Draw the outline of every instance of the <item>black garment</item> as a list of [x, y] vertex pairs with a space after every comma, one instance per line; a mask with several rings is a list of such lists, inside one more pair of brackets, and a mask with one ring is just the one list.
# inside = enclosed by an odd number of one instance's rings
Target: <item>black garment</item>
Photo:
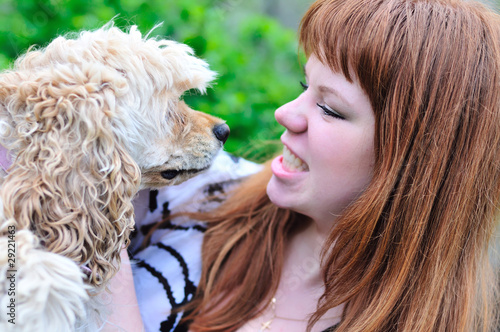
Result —
[[340, 323], [337, 324], [328, 328], [321, 332], [334, 332], [336, 330]]

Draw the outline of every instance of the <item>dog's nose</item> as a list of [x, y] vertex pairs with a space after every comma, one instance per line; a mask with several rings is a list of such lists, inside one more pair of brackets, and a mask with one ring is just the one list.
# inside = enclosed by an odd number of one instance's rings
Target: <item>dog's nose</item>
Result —
[[225, 124], [221, 124], [217, 125], [213, 128], [213, 132], [217, 139], [223, 143], [223, 145], [226, 141], [229, 135], [230, 131], [230, 129], [228, 125], [224, 123]]

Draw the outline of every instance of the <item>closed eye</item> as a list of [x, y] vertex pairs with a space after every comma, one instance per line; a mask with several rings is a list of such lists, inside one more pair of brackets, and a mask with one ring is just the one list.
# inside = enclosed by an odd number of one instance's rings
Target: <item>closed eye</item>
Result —
[[326, 105], [322, 105], [318, 103], [317, 102], [317, 106], [320, 107], [323, 111], [325, 115], [330, 116], [343, 120], [345, 120], [345, 117], [344, 117], [340, 114]]
[[308, 88], [309, 87], [308, 84], [304, 83], [301, 81], [300, 80], [300, 84], [304, 91], [306, 91]]

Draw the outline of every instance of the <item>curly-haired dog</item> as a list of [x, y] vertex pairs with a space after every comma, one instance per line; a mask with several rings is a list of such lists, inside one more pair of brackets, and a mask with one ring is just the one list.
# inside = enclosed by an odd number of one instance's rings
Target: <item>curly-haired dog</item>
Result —
[[1, 184], [0, 205], [0, 331], [69, 331], [86, 324], [94, 319], [94, 295], [102, 291], [119, 267], [121, 247], [127, 245], [134, 222], [131, 200], [140, 188], [178, 184], [210, 166], [212, 160], [227, 138], [230, 129], [220, 120], [190, 109], [180, 98], [187, 89], [197, 89], [203, 92], [215, 75], [203, 60], [194, 57], [191, 48], [176, 42], [145, 37], [133, 26], [127, 33], [110, 24], [93, 32], [83, 32], [71, 39], [60, 36], [43, 49], [29, 51], [15, 62], [14, 68], [0, 74], [0, 141], [10, 152], [13, 162]]

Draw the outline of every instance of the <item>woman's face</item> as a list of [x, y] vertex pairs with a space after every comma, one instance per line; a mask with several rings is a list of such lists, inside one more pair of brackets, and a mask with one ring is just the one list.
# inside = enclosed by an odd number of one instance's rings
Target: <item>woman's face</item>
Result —
[[276, 120], [287, 129], [281, 137], [284, 147], [283, 154], [271, 162], [273, 175], [267, 187], [267, 192], [272, 202], [281, 207], [290, 209], [308, 216], [317, 221], [323, 220], [328, 223], [356, 198], [368, 185], [372, 177], [374, 162], [374, 132], [375, 120], [372, 108], [368, 97], [356, 81], [349, 83], [343, 75], [332, 71], [312, 55], [305, 66], [307, 87], [298, 98], [279, 108], [275, 113]]

